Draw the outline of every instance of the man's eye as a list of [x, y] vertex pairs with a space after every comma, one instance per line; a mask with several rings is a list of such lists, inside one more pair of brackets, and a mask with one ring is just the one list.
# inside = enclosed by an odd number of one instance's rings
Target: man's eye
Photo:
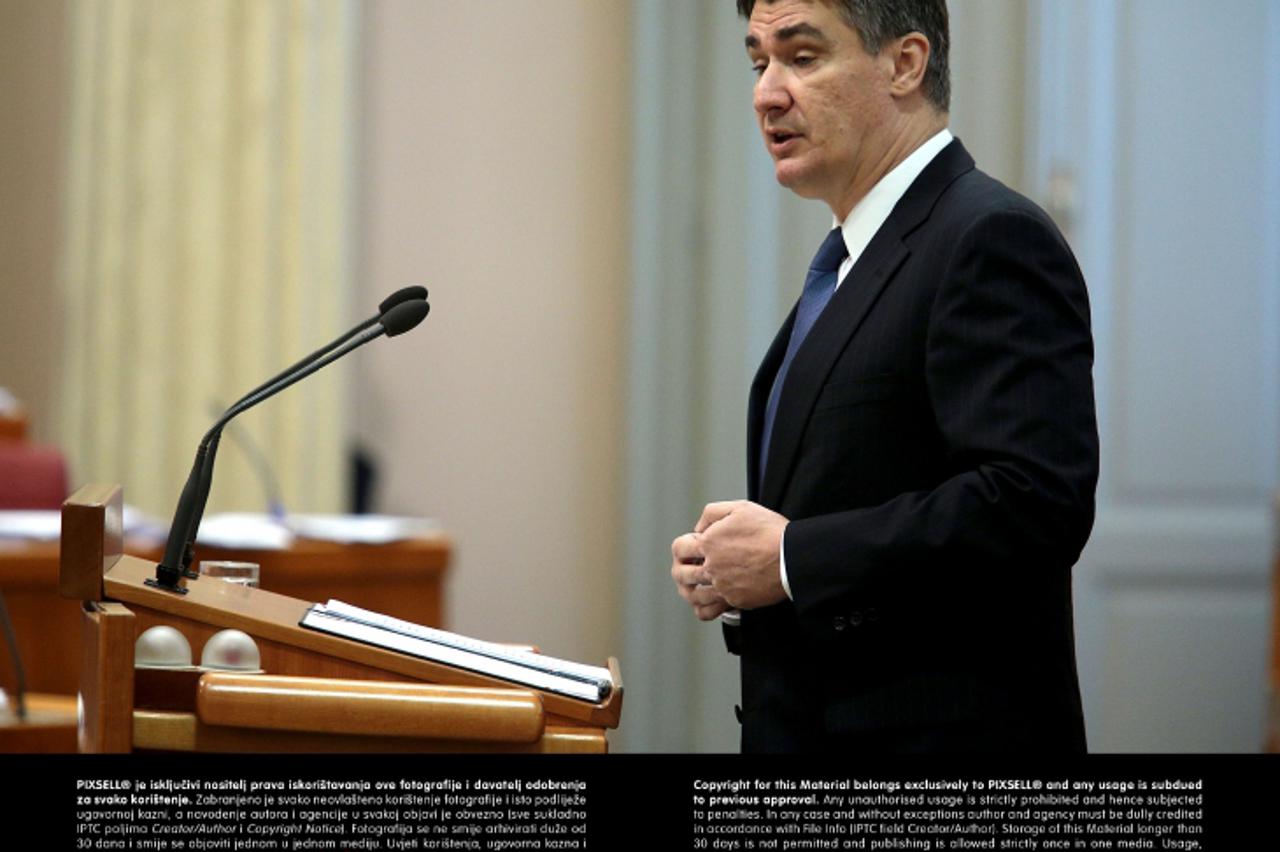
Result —
[[807, 67], [816, 62], [816, 57], [808, 54], [798, 54], [792, 61], [795, 66], [800, 67]]
[[762, 75], [767, 66], [767, 62], [758, 62], [752, 64], [752, 72], [758, 77]]

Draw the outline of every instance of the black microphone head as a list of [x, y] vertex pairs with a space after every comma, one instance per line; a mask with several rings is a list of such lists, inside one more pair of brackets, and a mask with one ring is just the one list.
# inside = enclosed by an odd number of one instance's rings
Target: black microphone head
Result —
[[378, 319], [388, 337], [393, 337], [408, 331], [415, 327], [425, 318], [429, 311], [429, 303], [424, 300], [412, 300], [400, 304], [393, 307]]
[[421, 300], [425, 301], [428, 297], [428, 292], [425, 287], [418, 285], [411, 285], [403, 288], [390, 295], [379, 304], [378, 309], [379, 315], [385, 314], [391, 309], [400, 304], [414, 300]]

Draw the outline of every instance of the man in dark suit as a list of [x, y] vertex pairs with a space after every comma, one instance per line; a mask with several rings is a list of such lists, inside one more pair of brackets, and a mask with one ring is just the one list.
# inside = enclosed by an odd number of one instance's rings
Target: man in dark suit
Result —
[[1092, 342], [1085, 285], [1071, 252], [1049, 218], [1036, 205], [982, 173], [948, 129], [946, 0], [737, 0], [748, 21], [747, 51], [758, 76], [753, 103], [779, 182], [801, 195], [826, 201], [836, 221], [807, 275], [801, 298], [765, 357], [750, 393], [747, 500], [709, 504], [691, 532], [674, 541], [672, 575], [680, 593], [704, 621], [723, 616], [729, 649], [742, 656], [742, 746], [745, 751], [1084, 751], [1085, 740], [1074, 656], [1070, 574], [1092, 527], [1099, 456], [1092, 384]]

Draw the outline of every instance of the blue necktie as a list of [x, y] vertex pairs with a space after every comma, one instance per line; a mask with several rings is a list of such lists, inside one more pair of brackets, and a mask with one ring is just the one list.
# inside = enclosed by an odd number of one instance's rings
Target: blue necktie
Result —
[[794, 322], [786, 353], [776, 374], [767, 403], [760, 450], [759, 475], [762, 483], [766, 464], [772, 431], [781, 390], [795, 354], [835, 291], [839, 266], [848, 254], [840, 226], [830, 231], [812, 261], [796, 311]]

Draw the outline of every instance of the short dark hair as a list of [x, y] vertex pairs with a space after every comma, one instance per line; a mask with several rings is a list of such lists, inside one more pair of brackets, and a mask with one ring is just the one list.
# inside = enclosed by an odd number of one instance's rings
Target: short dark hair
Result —
[[[946, 0], [817, 0], [835, 8], [847, 24], [857, 30], [867, 51], [877, 55], [886, 41], [914, 32], [922, 33], [930, 44], [930, 53], [922, 84], [922, 90], [927, 100], [943, 113], [949, 110], [950, 92], [950, 79], [948, 62], [949, 40], [949, 24]], [[757, 0], [736, 0], [738, 12], [743, 18], [749, 18]], [[763, 0], [769, 4], [775, 0]]]

